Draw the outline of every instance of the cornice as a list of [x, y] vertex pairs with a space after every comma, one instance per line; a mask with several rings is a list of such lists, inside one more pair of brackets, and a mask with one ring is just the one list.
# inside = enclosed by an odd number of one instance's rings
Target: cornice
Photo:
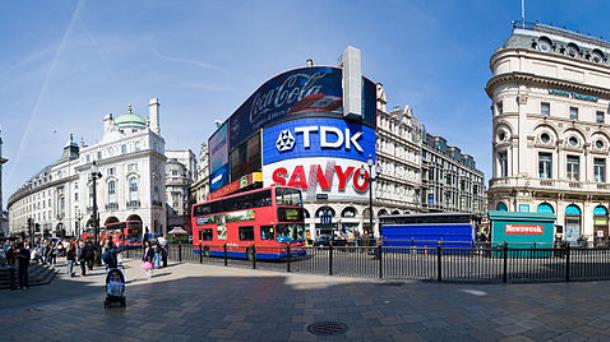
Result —
[[610, 97], [610, 89], [593, 86], [577, 82], [573, 82], [555, 78], [541, 76], [531, 73], [513, 72], [511, 73], [505, 73], [492, 77], [487, 83], [485, 89], [488, 96], [493, 99], [493, 89], [499, 85], [510, 82], [528, 82], [545, 86], [553, 86], [597, 95], [599, 97]]

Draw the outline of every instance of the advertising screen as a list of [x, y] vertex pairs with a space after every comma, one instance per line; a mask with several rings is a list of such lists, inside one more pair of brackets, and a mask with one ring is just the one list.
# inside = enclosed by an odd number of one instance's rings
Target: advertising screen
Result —
[[[343, 117], [343, 107], [342, 71], [340, 68], [319, 66], [317, 67], [308, 67], [291, 70], [274, 77], [263, 84], [236, 110], [229, 119], [230, 146], [231, 150], [237, 146], [259, 129], [276, 120], [284, 119], [292, 117], [318, 115], [322, 112], [324, 116]], [[370, 126], [375, 127], [376, 113], [376, 87], [374, 83], [363, 77], [362, 88], [362, 106], [363, 122]]]
[[231, 178], [231, 182], [239, 179], [243, 176], [250, 173], [261, 170], [261, 159], [260, 134], [256, 134], [233, 150], [230, 152]]
[[374, 128], [359, 123], [336, 118], [303, 118], [281, 123], [263, 130], [263, 165], [271, 164], [288, 159], [310, 157], [327, 157], [351, 159], [366, 162], [370, 156], [375, 160], [376, 133]]
[[210, 187], [210, 193], [224, 186], [229, 183], [228, 150], [228, 121], [226, 121], [210, 138], [208, 142], [209, 152]]
[[329, 200], [357, 200], [368, 199], [369, 186], [365, 179], [369, 171], [362, 173], [361, 166], [365, 163], [361, 161], [337, 158], [320, 157], [318, 158], [300, 158], [287, 160], [263, 166], [263, 186], [267, 187], [274, 184], [293, 187], [301, 189], [305, 200], [315, 200], [318, 195], [322, 194], [327, 195]]

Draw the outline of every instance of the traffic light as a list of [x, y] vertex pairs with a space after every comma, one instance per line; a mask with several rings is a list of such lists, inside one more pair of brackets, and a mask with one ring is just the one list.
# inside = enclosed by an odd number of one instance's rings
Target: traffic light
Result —
[[40, 232], [40, 225], [41, 224], [37, 223], [35, 225], [35, 232]]

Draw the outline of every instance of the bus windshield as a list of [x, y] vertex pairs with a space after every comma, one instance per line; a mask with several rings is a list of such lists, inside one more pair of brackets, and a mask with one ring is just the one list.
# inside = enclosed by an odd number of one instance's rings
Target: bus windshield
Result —
[[277, 241], [279, 242], [300, 241], [304, 241], [305, 237], [305, 228], [303, 224], [278, 224], [276, 228], [277, 234]]
[[279, 207], [279, 205], [301, 206], [303, 205], [301, 195], [301, 191], [296, 189], [286, 188], [275, 188], [276, 198], [276, 203]]

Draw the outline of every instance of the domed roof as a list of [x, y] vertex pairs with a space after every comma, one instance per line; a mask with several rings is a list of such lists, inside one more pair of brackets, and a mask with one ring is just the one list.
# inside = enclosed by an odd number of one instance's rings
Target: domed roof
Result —
[[140, 125], [145, 126], [147, 122], [147, 121], [144, 117], [133, 112], [131, 103], [128, 107], [128, 112], [121, 115], [115, 118], [114, 121], [117, 125], [121, 126], [128, 125]]

